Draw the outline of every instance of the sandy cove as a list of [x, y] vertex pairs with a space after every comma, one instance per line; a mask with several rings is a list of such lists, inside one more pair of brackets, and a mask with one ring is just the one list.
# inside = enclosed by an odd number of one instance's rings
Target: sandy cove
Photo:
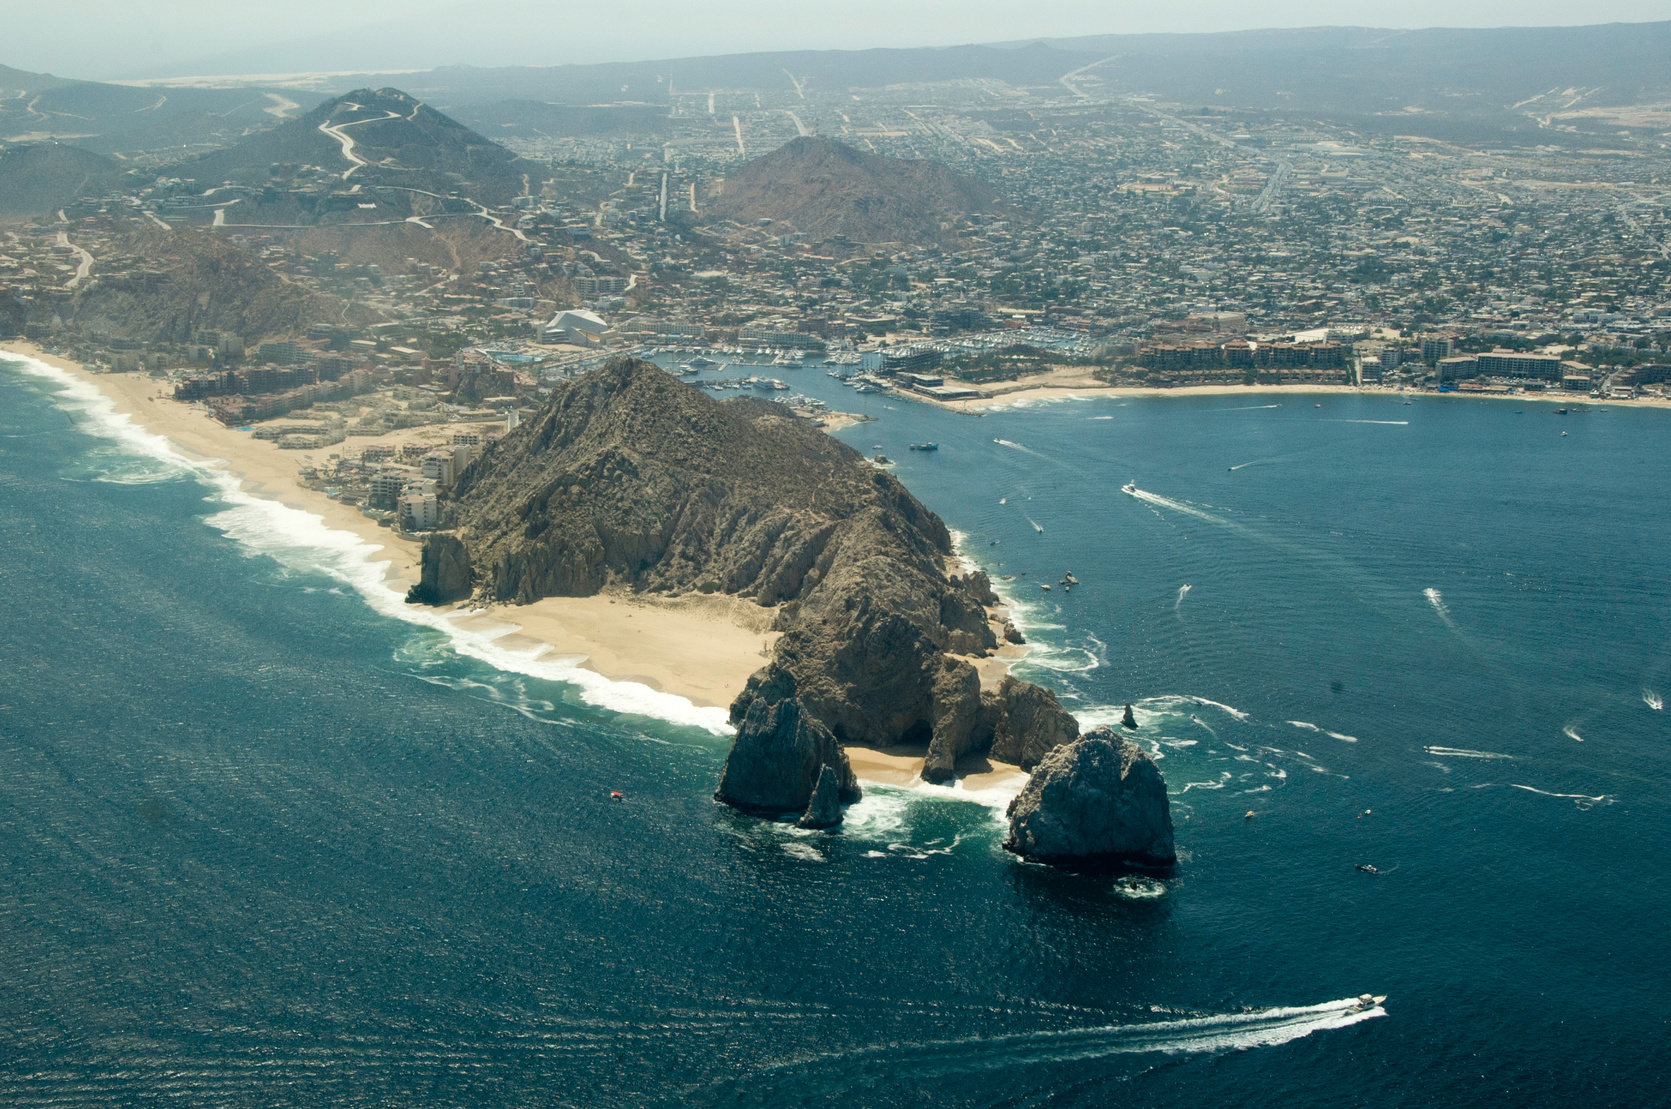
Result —
[[[742, 599], [727, 596], [649, 597], [621, 591], [582, 598], [547, 598], [526, 606], [451, 607], [462, 629], [493, 634], [497, 645], [520, 651], [545, 646], [544, 657], [584, 658], [583, 665], [609, 679], [634, 682], [687, 699], [699, 707], [728, 706], [750, 675], [767, 661], [777, 633], [770, 631], [773, 613]], [[219, 424], [201, 407], [172, 400], [167, 383], [143, 374], [95, 374], [26, 342], [4, 342], [0, 350], [49, 364], [96, 388], [137, 425], [166, 439], [187, 459], [220, 464], [250, 493], [316, 515], [330, 528], [351, 533], [380, 550], [376, 557], [389, 560], [384, 586], [402, 596], [418, 578], [420, 544], [298, 480], [301, 467], [324, 462], [329, 454], [376, 445], [422, 441], [451, 442], [452, 425], [416, 428], [310, 451], [291, 451]]]

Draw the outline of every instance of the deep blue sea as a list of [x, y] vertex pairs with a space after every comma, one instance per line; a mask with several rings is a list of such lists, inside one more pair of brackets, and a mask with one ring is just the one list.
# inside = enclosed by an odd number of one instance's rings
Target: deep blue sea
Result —
[[[668, 698], [525, 664], [421, 622], [375, 595], [377, 569], [356, 543], [173, 456], [64, 379], [7, 362], [0, 367], [0, 1105], [262, 1106], [1651, 1106], [1671, 1101], [1665, 1058], [1671, 981], [1671, 727], [1660, 698], [1671, 691], [1671, 412], [1445, 398], [1248, 396], [1073, 400], [969, 416], [844, 389], [815, 368], [781, 372], [796, 388], [877, 418], [840, 434], [869, 455], [881, 451], [1012, 597], [1036, 650], [1021, 673], [1051, 685], [1087, 724], [1131, 701], [1171, 789], [1181, 864], [1170, 880], [1074, 876], [1020, 863], [1001, 851], [1000, 799], [948, 789], [871, 787], [841, 834], [807, 833], [741, 816], [711, 801], [728, 741], [710, 717]], [[1385, 1006], [1355, 1014], [1347, 998], [1387, 994]], [[1071, 569], [1083, 586], [1043, 592]]]

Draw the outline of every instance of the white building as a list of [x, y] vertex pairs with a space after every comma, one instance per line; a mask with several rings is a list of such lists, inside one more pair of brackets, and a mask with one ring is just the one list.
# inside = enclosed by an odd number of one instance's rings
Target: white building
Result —
[[616, 332], [597, 314], [581, 309], [559, 311], [541, 330], [540, 338], [543, 343], [565, 343], [582, 346], [602, 346], [606, 341], [616, 337]]
[[399, 502], [399, 513], [401, 525], [405, 530], [414, 531], [432, 529], [438, 525], [438, 497], [433, 493], [422, 493], [414, 492], [401, 495]]

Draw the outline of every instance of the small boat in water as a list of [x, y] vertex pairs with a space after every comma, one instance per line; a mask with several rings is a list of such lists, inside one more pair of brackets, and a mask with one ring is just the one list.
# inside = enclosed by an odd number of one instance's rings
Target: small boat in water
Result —
[[909, 445], [909, 449], [913, 451], [931, 452], [939, 450], [937, 443], [931, 442], [925, 443], [914, 443]]
[[1042, 591], [1048, 592], [1052, 589], [1051, 585], [1047, 583], [1040, 583]]
[[1356, 864], [1356, 869], [1362, 872], [1374, 875], [1381, 872], [1374, 864], [1363, 863]]
[[1386, 1001], [1386, 995], [1372, 995], [1367, 993], [1355, 999], [1354, 1011], [1361, 1012], [1366, 1011]]

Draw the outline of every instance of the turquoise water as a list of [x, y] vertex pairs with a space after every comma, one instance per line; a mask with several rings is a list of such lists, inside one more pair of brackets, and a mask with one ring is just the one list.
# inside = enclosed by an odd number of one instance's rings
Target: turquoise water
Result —
[[[1667, 955], [1667, 634], [1667, 413], [1614, 408], [1556, 417], [1548, 405], [1442, 399], [1250, 397], [1072, 401], [970, 417], [843, 389], [814, 369], [781, 372], [795, 387], [878, 417], [841, 437], [897, 460], [897, 473], [1004, 583], [1038, 649], [1024, 668], [1092, 722], [1130, 700], [1172, 789], [1182, 863], [1175, 879], [1091, 879], [1019, 864], [1000, 850], [999, 798], [876, 787], [835, 837], [750, 821], [710, 801], [727, 741], [707, 716], [632, 687], [600, 685], [423, 624], [378, 597], [366, 553], [296, 513], [239, 496], [49, 377], [0, 366], [0, 662], [0, 1103], [41, 1104], [763, 1105], [1662, 1104]], [[1071, 569], [1084, 584], [1069, 595], [1037, 588]], [[1385, 993], [1385, 1007], [1354, 1014], [1345, 999]]]

